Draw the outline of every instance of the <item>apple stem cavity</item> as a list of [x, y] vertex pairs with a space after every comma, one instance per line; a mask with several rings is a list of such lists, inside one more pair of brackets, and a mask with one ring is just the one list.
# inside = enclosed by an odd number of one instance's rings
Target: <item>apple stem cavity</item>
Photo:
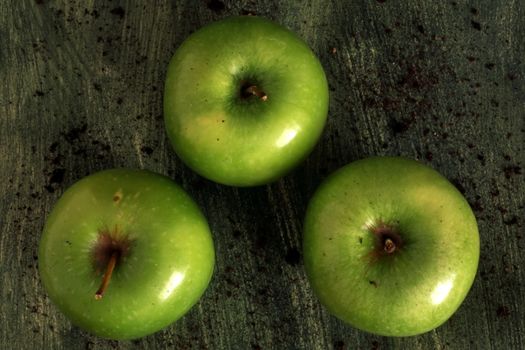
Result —
[[99, 288], [95, 294], [95, 299], [98, 300], [102, 299], [103, 295], [107, 288], [109, 284], [112, 274], [117, 262], [119, 255], [118, 251], [114, 251], [111, 256], [106, 270], [104, 274], [102, 282]]
[[114, 270], [130, 252], [132, 248], [133, 242], [127, 234], [124, 234], [120, 227], [116, 225], [113, 229], [104, 228], [99, 230], [97, 239], [92, 250], [93, 267], [97, 274], [101, 274], [101, 271], [105, 271], [99, 288], [95, 294], [95, 299], [100, 300], [108, 287], [110, 281]]
[[369, 228], [369, 232], [371, 232], [375, 237], [375, 246], [369, 255], [371, 263], [378, 261], [381, 257], [394, 256], [396, 252], [400, 251], [404, 243], [398, 230], [396, 226], [391, 224], [386, 224], [382, 222]]
[[386, 253], [391, 254], [396, 250], [396, 246], [392, 239], [390, 238], [386, 238], [384, 244], [384, 249]]
[[261, 90], [258, 86], [251, 84], [243, 84], [242, 88], [241, 89], [241, 95], [243, 98], [247, 98], [251, 96], [256, 96], [262, 101], [267, 101], [268, 97], [265, 92]]

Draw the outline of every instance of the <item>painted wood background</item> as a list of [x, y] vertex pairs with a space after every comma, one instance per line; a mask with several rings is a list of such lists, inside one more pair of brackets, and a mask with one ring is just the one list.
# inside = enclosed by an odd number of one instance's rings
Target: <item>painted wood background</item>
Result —
[[[0, 348], [5, 349], [370, 349], [523, 349], [525, 345], [525, 240], [524, 236], [525, 92], [525, 3], [519, 0], [494, 1], [344, 0], [286, 1], [195, 1], [8, 0], [0, 2], [0, 319]], [[385, 338], [360, 332], [330, 316], [313, 296], [306, 279], [301, 256], [302, 221], [308, 199], [325, 176], [348, 162], [371, 155], [401, 155], [421, 160], [444, 174], [465, 194], [477, 216], [481, 238], [481, 261], [473, 288], [458, 312], [443, 326], [422, 336], [407, 338]], [[214, 277], [203, 299], [184, 318], [167, 329], [141, 340], [120, 342], [99, 339], [73, 327], [48, 300], [37, 274], [37, 245], [46, 216], [66, 188], [89, 173], [112, 167], [144, 168], [168, 175], [184, 187], [202, 207], [213, 230], [218, 260]], [[267, 186], [245, 189], [221, 186], [201, 178], [185, 167], [172, 151], [165, 135], [162, 114], [163, 80], [170, 57], [186, 36], [209, 22], [229, 16], [249, 13], [269, 17], [298, 33], [314, 50], [325, 67], [331, 90], [329, 120], [320, 143], [305, 162], [282, 180]]]

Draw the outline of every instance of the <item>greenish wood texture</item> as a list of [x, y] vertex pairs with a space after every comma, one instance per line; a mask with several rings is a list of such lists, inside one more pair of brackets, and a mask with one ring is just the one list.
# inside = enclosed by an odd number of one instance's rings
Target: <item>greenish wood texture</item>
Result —
[[[344, 1], [171, 1], [25, 1], [0, 1], [0, 295], [0, 349], [203, 349], [523, 349], [525, 345], [525, 267], [524, 208], [525, 74], [525, 4], [521, 1], [422, 1], [418, 0]], [[402, 155], [422, 160], [450, 178], [469, 200], [478, 219], [482, 245], [479, 271], [472, 290], [458, 312], [443, 326], [422, 336], [400, 339], [379, 337], [360, 332], [330, 316], [313, 296], [306, 279], [301, 256], [301, 227], [307, 201], [325, 176], [347, 162], [371, 155]], [[86, 174], [112, 167], [144, 168], [166, 174], [182, 185], [200, 203], [212, 227], [216, 244], [217, 264], [214, 278], [203, 299], [183, 319], [162, 332], [133, 342], [105, 341], [73, 327], [47, 299], [37, 273], [37, 245], [46, 216], [65, 189]], [[185, 167], [171, 149], [162, 126], [162, 96], [164, 76], [170, 56], [190, 33], [213, 20], [244, 13], [253, 13], [271, 18], [300, 34], [319, 56], [327, 74], [332, 95], [328, 123], [318, 147], [299, 168], [275, 184], [251, 189], [229, 188], [204, 180]]]

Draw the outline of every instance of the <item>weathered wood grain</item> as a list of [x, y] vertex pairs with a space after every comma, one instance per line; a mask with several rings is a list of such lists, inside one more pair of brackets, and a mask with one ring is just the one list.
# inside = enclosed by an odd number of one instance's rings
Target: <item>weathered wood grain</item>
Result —
[[[0, 349], [164, 349], [356, 349], [519, 349], [525, 347], [524, 175], [522, 169], [525, 162], [525, 5], [519, 0], [500, 1], [278, 1], [75, 1], [0, 1], [0, 286]], [[301, 247], [302, 220], [309, 197], [327, 174], [350, 161], [376, 154], [401, 155], [419, 159], [449, 177], [468, 198], [478, 218], [482, 247], [478, 277], [463, 306], [444, 326], [422, 336], [398, 339], [374, 336], [355, 330], [327, 314], [312, 294], [302, 266]], [[64, 189], [85, 175], [111, 167], [138, 167], [166, 174], [182, 185], [199, 202], [211, 224], [216, 244], [217, 262], [215, 276], [203, 299], [183, 319], [162, 332], [130, 343], [101, 340], [73, 327], [50, 302], [42, 288], [37, 271], [37, 245], [46, 216]], [[249, 12], [273, 19], [299, 33], [320, 57], [330, 82], [331, 101], [328, 125], [317, 148], [299, 168], [275, 184], [251, 189], [229, 188], [204, 180], [185, 167], [172, 151], [166, 137], [162, 119], [162, 90], [167, 63], [178, 46], [189, 34], [212, 20]]]

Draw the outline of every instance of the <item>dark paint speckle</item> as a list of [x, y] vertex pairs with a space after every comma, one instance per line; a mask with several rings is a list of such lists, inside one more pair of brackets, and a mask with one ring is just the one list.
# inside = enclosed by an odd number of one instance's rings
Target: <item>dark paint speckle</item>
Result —
[[406, 132], [410, 127], [410, 121], [404, 120], [400, 120], [392, 119], [390, 122], [390, 127], [394, 134], [398, 134]]
[[509, 179], [514, 176], [517, 175], [521, 175], [522, 173], [522, 168], [516, 165], [510, 165], [508, 166], [503, 167], [503, 171], [505, 176], [505, 178]]
[[77, 140], [78, 140], [80, 136], [87, 132], [87, 124], [85, 123], [81, 125], [82, 126], [72, 128], [67, 132], [63, 134], [63, 135], [65, 139], [68, 143], [72, 143]]
[[484, 208], [481, 203], [479, 198], [478, 198], [473, 202], [472, 201], [471, 206], [474, 211], [480, 213], [484, 211]]
[[119, 7], [114, 8], [109, 12], [112, 14], [118, 16], [121, 18], [123, 18], [125, 15], [125, 11], [121, 6], [117, 6]]
[[285, 261], [290, 265], [294, 266], [299, 264], [300, 262], [301, 256], [299, 251], [295, 248], [289, 248], [285, 256]]
[[49, 180], [50, 184], [59, 184], [63, 181], [65, 173], [65, 169], [63, 168], [56, 168], [58, 169], [54, 169]]
[[509, 226], [516, 225], [518, 223], [518, 219], [515, 215], [510, 218], [503, 221], [505, 225]]
[[508, 307], [503, 305], [501, 305], [497, 308], [496, 313], [496, 315], [500, 318], [505, 318], [509, 316], [510, 316], [511, 313]]
[[479, 22], [475, 21], [472, 20], [471, 23], [472, 28], [473, 28], [480, 31], [481, 29], [481, 24]]
[[59, 142], [54, 142], [50, 145], [49, 150], [49, 152], [53, 153], [54, 152], [57, 150], [59, 144], [57, 143]]
[[211, 10], [215, 12], [221, 12], [225, 9], [225, 5], [223, 1], [217, 0], [211, 0], [207, 2], [207, 7]]
[[483, 165], [485, 165], [486, 164], [485, 157], [483, 154], [479, 154], [478, 153], [477, 158], [481, 163]]
[[152, 148], [148, 146], [142, 146], [141, 148], [141, 152], [149, 156], [154, 152], [153, 148]]

